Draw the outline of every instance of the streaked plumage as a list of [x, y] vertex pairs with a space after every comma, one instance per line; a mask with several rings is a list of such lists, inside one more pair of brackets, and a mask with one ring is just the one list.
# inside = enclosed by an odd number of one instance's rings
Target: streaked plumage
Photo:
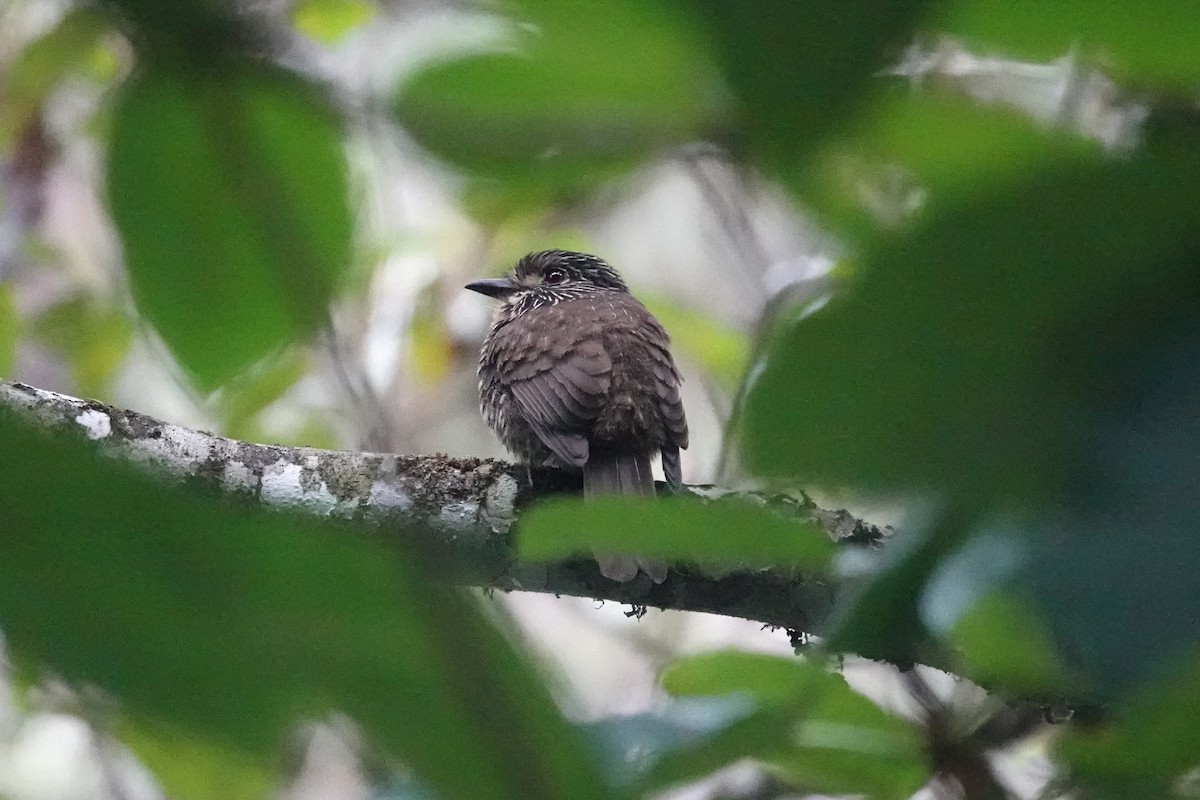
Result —
[[476, 282], [467, 287], [503, 299], [481, 353], [479, 366], [481, 407], [487, 423], [518, 458], [530, 464], [584, 469], [585, 497], [611, 493], [654, 495], [649, 461], [660, 452], [668, 485], [677, 490], [681, 485], [680, 450], [687, 448], [687, 425], [679, 393], [680, 378], [669, 350], [669, 338], [662, 326], [629, 292], [618, 274], [603, 260], [586, 254], [552, 250], [524, 256], [508, 278]]

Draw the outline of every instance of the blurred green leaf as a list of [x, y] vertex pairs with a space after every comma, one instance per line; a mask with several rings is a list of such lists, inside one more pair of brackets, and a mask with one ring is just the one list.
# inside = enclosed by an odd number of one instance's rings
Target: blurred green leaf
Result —
[[222, 431], [231, 438], [255, 440], [254, 433], [258, 428], [252, 423], [257, 415], [280, 398], [306, 374], [311, 366], [308, 352], [302, 348], [296, 347], [288, 350], [275, 359], [258, 365], [224, 386], [217, 396], [223, 422]]
[[1194, 300], [1200, 273], [1200, 240], [1177, 264], [1161, 263], [1155, 273], [1161, 283], [1153, 294], [1129, 295], [1096, 317], [1093, 327], [1094, 351], [1077, 366], [1081, 375], [1088, 376], [1095, 402], [1086, 415], [1086, 432], [1073, 454], [1072, 491], [1063, 506], [1040, 516], [1031, 527], [1032, 559], [1022, 574], [1057, 640], [1064, 662], [1088, 675], [1104, 699], [1110, 700], [1177, 663], [1200, 641], [1200, 617], [1195, 612], [1200, 583], [1200, 554], [1194, 546], [1200, 511], [1194, 487], [1200, 484], [1200, 456], [1194, 444], [1200, 437], [1200, 313]]
[[670, 334], [676, 353], [691, 359], [704, 368], [705, 372], [732, 386], [744, 375], [750, 347], [747, 336], [707, 316], [665, 298], [651, 297], [646, 299], [646, 305], [659, 320]]
[[[1200, 728], [1195, 724], [1200, 715], [1200, 664], [1193, 644], [1192, 653], [1170, 675], [1137, 692], [1119, 705], [1101, 723], [1090, 725], [1073, 725], [1066, 729], [1060, 742], [1060, 753], [1066, 760], [1073, 776], [1085, 787], [1090, 796], [1107, 800], [1134, 800], [1191, 795], [1179, 791], [1182, 775], [1193, 773], [1200, 760]], [[1136, 658], [1137, 654], [1129, 651], [1127, 657]]]
[[940, 95], [933, 91], [913, 92], [909, 83], [890, 78], [886, 87], [875, 93], [870, 109], [848, 124], [840, 134], [817, 149], [796, 188], [807, 202], [831, 224], [866, 237], [877, 235], [881, 226], [894, 227], [919, 214], [927, 196], [943, 207], [1025, 181], [1032, 170], [1065, 165], [1083, 166], [1100, 155], [1099, 145], [1082, 137], [1035, 125], [1028, 117], [1012, 109], [985, 106], [967, 99]]
[[955, 672], [994, 689], [1002, 689], [1017, 696], [1046, 698], [1079, 690], [1079, 683], [1070, 681], [1066, 670], [1057, 655], [1054, 641], [1044, 623], [1033, 611], [1028, 603], [1011, 594], [993, 592], [983, 597], [958, 621], [948, 638], [948, 644], [955, 650], [959, 667]]
[[0, 283], [0, 377], [6, 377], [11, 374], [16, 362], [17, 348], [21, 330], [21, 323], [11, 286], [6, 283]]
[[90, 63], [102, 38], [112, 27], [101, 6], [83, 5], [67, 11], [50, 31], [24, 47], [0, 78], [0, 146], [8, 146], [16, 135], [25, 128], [51, 93], [65, 77]]
[[988, 195], [947, 207], [934, 200], [915, 231], [885, 239], [864, 260], [851, 289], [821, 311], [799, 321], [776, 342], [749, 391], [745, 427], [748, 464], [761, 471], [807, 481], [854, 485], [867, 490], [927, 492], [989, 506], [1043, 501], [1062, 492], [1073, 447], [1077, 445], [1098, 386], [1080, 374], [1080, 361], [1097, 342], [1092, 322], [1097, 312], [1179, 274], [1187, 265], [1175, 260], [1200, 222], [1200, 207], [1192, 201], [1200, 170], [1200, 157], [1188, 148], [1072, 169], [1054, 165]]
[[662, 687], [676, 697], [718, 696], [741, 693], [753, 699], [756, 704], [770, 706], [789, 706], [801, 699], [813, 686], [813, 681], [824, 682], [824, 678], [814, 678], [819, 673], [823, 675], [826, 671], [820, 665], [794, 658], [729, 650], [702, 654], [678, 661], [668, 667], [661, 676]]
[[215, 739], [198, 737], [187, 729], [146, 720], [125, 720], [117, 732], [121, 741], [132, 749], [137, 758], [149, 769], [168, 796], [190, 800], [260, 800], [271, 795], [277, 780], [264, 761], [242, 750]]
[[[971, 531], [980, 510], [1037, 510], [1029, 568], [1019, 575], [1045, 615], [1060, 657], [1109, 694], [1135, 684], [1172, 658], [1200, 632], [1189, 605], [1197, 586], [1188, 538], [1200, 517], [1189, 491], [1200, 471], [1186, 442], [1194, 439], [1199, 380], [1186, 360], [1200, 339], [1190, 319], [1194, 312], [1200, 206], [1193, 202], [1200, 175], [1200, 157], [1193, 125], [1151, 125], [1147, 147], [1127, 158], [1081, 164], [1055, 161], [1025, 179], [956, 203], [936, 196], [914, 230], [880, 242], [863, 260], [847, 292], [823, 310], [799, 321], [777, 342], [749, 392], [746, 420], [748, 462], [759, 470], [807, 481], [930, 498], [966, 509], [957, 537]], [[874, 587], [874, 603], [856, 608], [852, 619], [868, 626], [853, 642], [864, 647], [895, 635], [880, 619], [913, 619], [893, 601], [920, 590], [933, 567], [958, 541], [950, 530], [933, 538], [929, 551]], [[1107, 645], [1112, 635], [1138, 642], [1146, 659], [1131, 659]], [[1157, 612], [1149, 625], [1130, 611], [1151, 598]], [[1140, 586], [1127, 580], [1131, 570], [1150, 579]]]
[[910, 41], [931, 3], [920, 0], [894, 0], [882, 3], [869, 0], [852, 0], [832, 6], [804, 2], [780, 3], [762, 0], [732, 4], [718, 0], [698, 0], [694, 3], [705, 20], [725, 75], [736, 95], [739, 133], [758, 161], [793, 182], [806, 150], [860, 109], [874, 75], [898, 59]]
[[1076, 54], [1095, 64], [1113, 76], [1131, 84], [1192, 92], [1200, 78], [1200, 63], [1195, 56], [1200, 47], [1200, 16], [1193, 2], [1174, 0], [1145, 0], [1134, 5], [1116, 0], [1048, 3], [1026, 0], [998, 4], [987, 0], [959, 0], [944, 4], [932, 23], [944, 31], [964, 38], [969, 46], [1003, 51], [1014, 57], [1040, 61]]
[[0, 564], [0, 612], [7, 646], [17, 663], [48, 668], [74, 682], [92, 682], [116, 694], [130, 714], [180, 727], [221, 747], [238, 746], [260, 761], [275, 748], [287, 724], [335, 709], [350, 714], [373, 740], [402, 759], [442, 798], [602, 798], [608, 795], [577, 734], [562, 720], [543, 686], [502, 635], [464, 595], [428, 582], [426, 560], [400, 538], [370, 539], [345, 535], [310, 520], [236, 510], [145, 478], [66, 434], [44, 437], [0, 413], [0, 514], [10, 532]]
[[928, 583], [942, 562], [963, 540], [966, 534], [965, 522], [957, 515], [946, 513], [920, 523], [912, 523], [889, 540], [878, 562], [868, 574], [844, 580], [836, 604], [822, 632], [831, 651], [852, 653], [905, 666], [921, 660], [933, 642], [919, 611], [919, 605]]
[[324, 321], [329, 300], [349, 262], [350, 232], [346, 168], [337, 120], [310, 86], [291, 74], [248, 63], [186, 72], [152, 61], [127, 81], [119, 97], [110, 148], [108, 187], [114, 219], [122, 236], [133, 293], [138, 306], [203, 389], [210, 390], [273, 351], [311, 332]]
[[79, 392], [90, 397], [107, 397], [111, 383], [128, 352], [133, 336], [133, 323], [117, 309], [81, 292], [45, 310], [31, 322], [32, 334], [42, 342], [63, 354], [72, 369], [72, 375]]
[[817, 524], [791, 519], [769, 508], [728, 499], [708, 503], [694, 498], [663, 498], [641, 502], [623, 498], [602, 498], [584, 503], [578, 500], [547, 502], [525, 512], [518, 530], [518, 547], [523, 557], [535, 561], [601, 552], [633, 553], [650, 558], [700, 563], [732, 568], [793, 567], [818, 571], [827, 571], [834, 551], [833, 541]]
[[292, 19], [298, 30], [315, 40], [328, 44], [335, 44], [353, 31], [371, 20], [375, 13], [375, 6], [365, 0], [301, 0], [292, 8]]
[[503, 52], [483, 54], [428, 66], [400, 87], [395, 106], [401, 122], [428, 150], [483, 180], [491, 208], [503, 196], [520, 206], [540, 203], [587, 188], [630, 169], [655, 151], [692, 140], [721, 118], [721, 86], [704, 53], [703, 42], [687, 18], [669, 3], [643, 0], [618, 0], [598, 6], [573, 0], [524, 0], [505, 5], [520, 27], [513, 27], [514, 42]]
[[[731, 651], [697, 656], [674, 665], [663, 675], [664, 688], [676, 695], [723, 695], [736, 692], [753, 698], [764, 711], [723, 731], [719, 747], [723, 764], [737, 756], [759, 759], [789, 781], [809, 792], [863, 794], [876, 798], [908, 798], [926, 782], [929, 773], [920, 732], [912, 723], [891, 715], [851, 689], [842, 676], [828, 671], [819, 663]], [[700, 777], [688, 767], [689, 761], [701, 766], [705, 755], [703, 744], [698, 751], [666, 757], [658, 775]], [[738, 743], [746, 747], [737, 753]]]
[[608, 717], [583, 726], [594, 749], [606, 766], [611, 781], [618, 786], [636, 785], [664, 755], [709, 743], [731, 726], [751, 715], [753, 707], [742, 698], [717, 698], [706, 697], [675, 700], [652, 712]]
[[695, 744], [670, 751], [656, 761], [639, 783], [639, 788], [644, 795], [652, 795], [670, 787], [698, 781], [734, 763], [750, 758], [764, 765], [784, 757], [791, 746], [788, 738], [795, 723], [795, 714], [789, 709], [769, 708], [751, 712]]

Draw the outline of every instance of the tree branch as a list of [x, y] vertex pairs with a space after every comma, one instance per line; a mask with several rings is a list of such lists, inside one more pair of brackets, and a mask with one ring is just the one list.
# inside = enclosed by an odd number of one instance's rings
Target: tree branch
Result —
[[[523, 508], [547, 496], [580, 491], [580, 478], [558, 470], [533, 470], [531, 485], [525, 468], [490, 459], [374, 454], [254, 444], [224, 438], [162, 422], [139, 413], [0, 380], [0, 409], [11, 410], [42, 429], [64, 435], [86, 435], [107, 454], [142, 466], [150, 473], [242, 504], [329, 518], [382, 535], [414, 537], [420, 545], [445, 554], [457, 582], [487, 588], [584, 596], [643, 606], [699, 611], [741, 617], [788, 629], [796, 635], [814, 630], [831, 608], [836, 586], [828, 581], [783, 570], [753, 570], [713, 577], [681, 564], [662, 585], [653, 585], [645, 575], [623, 585], [602, 577], [592, 559], [538, 565], [518, 561], [510, 536]], [[821, 510], [809, 500], [729, 491], [710, 486], [688, 486], [686, 490], [708, 503], [734, 497], [765, 504], [798, 521], [815, 522], [844, 547], [879, 544], [892, 531], [857, 520], [846, 512]]]

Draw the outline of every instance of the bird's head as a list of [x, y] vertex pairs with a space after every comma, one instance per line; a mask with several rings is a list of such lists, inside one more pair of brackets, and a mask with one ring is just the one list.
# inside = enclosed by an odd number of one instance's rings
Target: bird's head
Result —
[[555, 303], [597, 291], [628, 291], [625, 283], [611, 266], [598, 257], [582, 253], [559, 250], [548, 250], [525, 255], [506, 277], [480, 280], [469, 284], [464, 288], [502, 300], [505, 308], [515, 315], [544, 304]]

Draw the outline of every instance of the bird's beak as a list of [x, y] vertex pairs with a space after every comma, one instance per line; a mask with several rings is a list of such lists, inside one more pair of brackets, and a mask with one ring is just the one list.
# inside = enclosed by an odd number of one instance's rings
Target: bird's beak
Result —
[[520, 288], [508, 277], [477, 280], [468, 284], [463, 288], [495, 298], [504, 299]]

